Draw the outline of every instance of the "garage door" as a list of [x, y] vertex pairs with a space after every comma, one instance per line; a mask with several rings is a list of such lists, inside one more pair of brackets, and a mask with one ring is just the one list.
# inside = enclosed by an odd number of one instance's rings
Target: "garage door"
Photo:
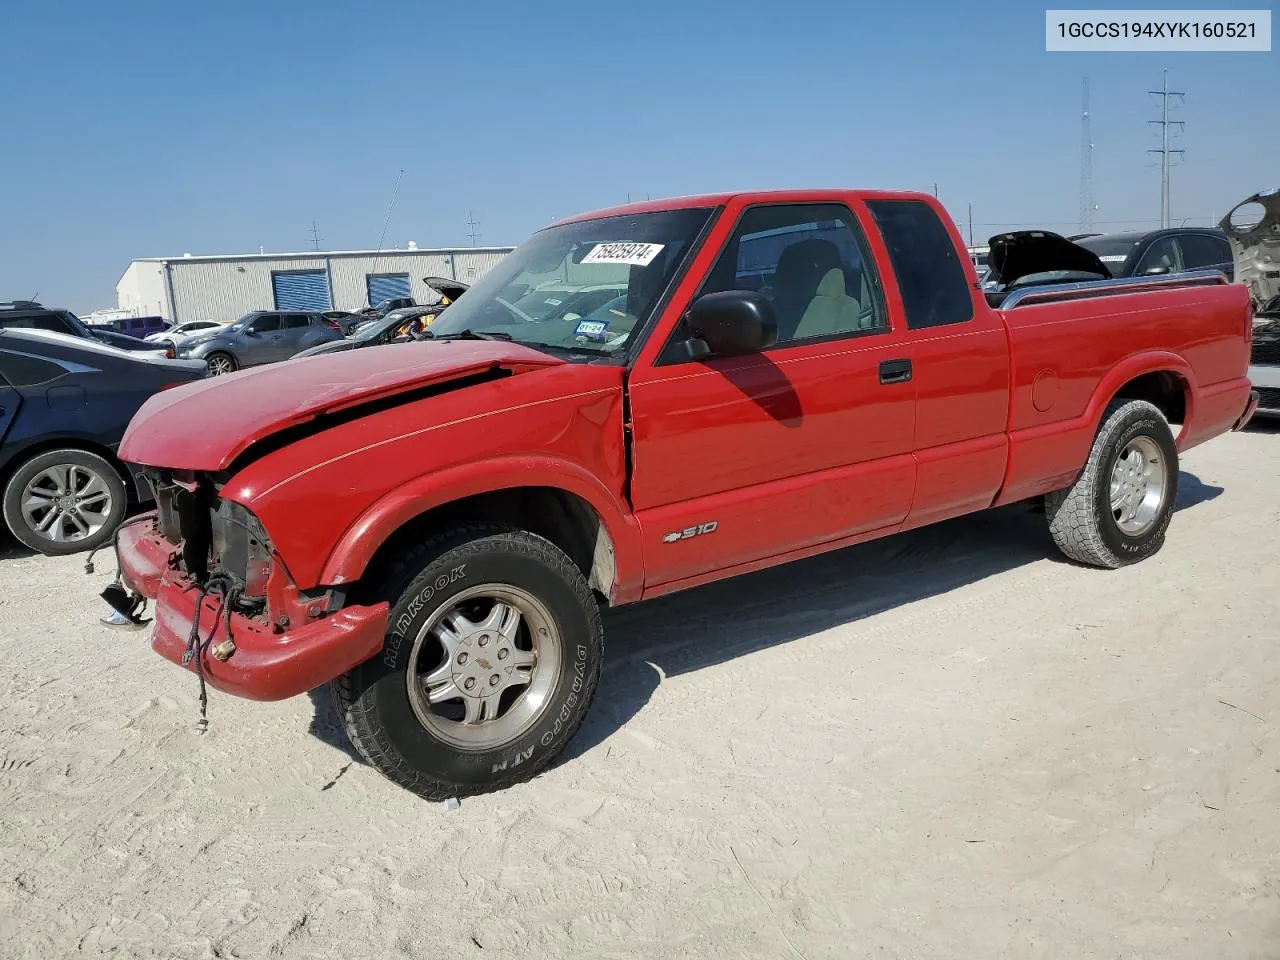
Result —
[[367, 275], [367, 282], [368, 304], [373, 307], [385, 300], [411, 297], [411, 290], [409, 273], [399, 274], [379, 274]]
[[275, 310], [298, 310], [317, 311], [330, 309], [329, 288], [325, 270], [295, 271], [273, 272], [272, 281]]

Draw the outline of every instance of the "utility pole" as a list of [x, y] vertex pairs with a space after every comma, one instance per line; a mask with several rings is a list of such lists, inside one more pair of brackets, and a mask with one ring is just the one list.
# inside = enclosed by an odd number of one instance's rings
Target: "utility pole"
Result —
[[972, 204], [968, 203], [968, 235], [970, 248], [974, 246], [973, 224], [972, 217]]
[[482, 235], [475, 229], [480, 225], [474, 220], [474, 216], [470, 210], [468, 224], [470, 231], [467, 235], [471, 240], [473, 246], [475, 246], [477, 238]]
[[938, 183], [937, 185], [936, 181], [933, 185], [933, 192], [936, 199], [939, 197]]
[[311, 241], [315, 250], [320, 251], [321, 238], [319, 236], [316, 222], [313, 219], [311, 233], [312, 237]]
[[1091, 136], [1090, 99], [1089, 79], [1085, 77], [1082, 84], [1081, 141], [1079, 212], [1079, 228], [1082, 233], [1090, 232], [1094, 222], [1095, 205], [1093, 196], [1092, 173], [1092, 156], [1093, 144]]
[[1169, 126], [1184, 127], [1183, 121], [1169, 121], [1169, 100], [1170, 96], [1183, 97], [1184, 93], [1168, 90], [1168, 67], [1163, 70], [1163, 89], [1148, 93], [1162, 97], [1161, 119], [1147, 122], [1161, 126], [1162, 144], [1160, 148], [1147, 151], [1161, 154], [1162, 183], [1160, 228], [1170, 227], [1170, 183], [1171, 155], [1182, 155], [1186, 151], [1179, 149], [1170, 149], [1169, 144]]

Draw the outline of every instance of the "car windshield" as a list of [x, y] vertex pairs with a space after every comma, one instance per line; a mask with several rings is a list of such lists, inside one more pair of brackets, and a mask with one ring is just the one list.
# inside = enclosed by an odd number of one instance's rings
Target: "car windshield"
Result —
[[68, 324], [79, 333], [82, 337], [93, 337], [92, 333], [86, 324], [74, 314], [69, 311], [59, 311]]
[[1113, 275], [1120, 271], [1129, 255], [1139, 245], [1140, 239], [1125, 237], [1109, 237], [1104, 236], [1085, 238], [1073, 242], [1086, 249], [1097, 255]]
[[229, 332], [238, 332], [242, 330], [261, 314], [255, 312], [243, 316], [226, 327]]
[[365, 342], [375, 339], [395, 327], [418, 315], [421, 311], [403, 309], [390, 312], [380, 319], [361, 325], [352, 339], [359, 342]]
[[[430, 329], [434, 338], [486, 333], [532, 346], [607, 354], [620, 349], [647, 320], [711, 213], [709, 208], [687, 209], [607, 217], [553, 226], [540, 231], [493, 267], [463, 296], [445, 310]], [[615, 312], [600, 313], [607, 303]]]

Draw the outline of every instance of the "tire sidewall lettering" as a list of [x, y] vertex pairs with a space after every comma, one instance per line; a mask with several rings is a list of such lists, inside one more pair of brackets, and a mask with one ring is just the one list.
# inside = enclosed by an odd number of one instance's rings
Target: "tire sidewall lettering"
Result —
[[401, 651], [405, 637], [408, 633], [414, 620], [439, 594], [453, 584], [459, 584], [466, 580], [466, 563], [453, 566], [449, 571], [440, 573], [432, 582], [425, 586], [410, 600], [407, 608], [397, 619], [384, 644], [383, 662], [390, 669], [398, 669]]

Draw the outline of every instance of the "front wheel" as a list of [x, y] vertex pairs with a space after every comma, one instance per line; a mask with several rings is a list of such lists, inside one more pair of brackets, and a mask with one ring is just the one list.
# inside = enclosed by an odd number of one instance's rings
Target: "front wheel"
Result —
[[533, 777], [562, 750], [584, 720], [597, 686], [603, 650], [603, 633], [598, 605], [583, 576], [564, 553], [548, 541], [526, 531], [488, 524], [457, 529], [407, 552], [390, 567], [384, 598], [392, 603], [383, 652], [335, 681], [332, 688], [349, 739], [367, 761], [390, 779], [425, 798], [438, 800], [497, 790]]
[[1149, 402], [1116, 400], [1106, 409], [1085, 467], [1072, 487], [1045, 496], [1045, 510], [1053, 541], [1066, 556], [1081, 563], [1108, 569], [1139, 562], [1160, 550], [1173, 513], [1179, 477], [1178, 453], [1173, 435], [1163, 414]]
[[209, 355], [206, 361], [210, 376], [216, 376], [228, 374], [237, 370], [237, 363], [232, 355], [222, 352], [216, 352]]

